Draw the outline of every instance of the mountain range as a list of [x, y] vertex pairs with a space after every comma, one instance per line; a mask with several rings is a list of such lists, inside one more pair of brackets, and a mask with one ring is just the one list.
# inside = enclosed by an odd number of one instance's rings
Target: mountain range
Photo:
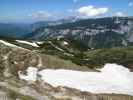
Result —
[[108, 18], [103, 18], [78, 20], [73, 22], [64, 23], [57, 25], [59, 24], [53, 25], [48, 25], [38, 28], [32, 32], [23, 36], [27, 39], [34, 40], [39, 40], [56, 39], [54, 38], [59, 39], [63, 38], [69, 41], [75, 41], [87, 47], [88, 48], [106, 48], [120, 46], [125, 46], [132, 45], [133, 41], [133, 17], [106, 17]]
[[30, 34], [37, 29], [43, 27], [49, 26], [58, 25], [66, 23], [73, 22], [79, 19], [75, 18], [76, 17], [69, 17], [69, 18], [57, 20], [58, 21], [41, 21], [30, 23], [9, 23], [11, 22], [7, 23], [2, 23], [1, 21], [0, 26], [0, 37], [3, 38], [8, 38], [12, 39], [10, 38], [17, 39], [22, 39], [23, 37], [24, 36], [28, 34], [28, 35]]
[[103, 18], [83, 19], [77, 19], [73, 17], [69, 18], [55, 21], [42, 21], [31, 24], [0, 24], [0, 37], [22, 39], [38, 41], [40, 41], [52, 39], [63, 39], [69, 41], [67, 42], [71, 42], [84, 46], [84, 48], [88, 49], [93, 48], [106, 48], [124, 46], [131, 46], [133, 43], [133, 17], [107, 17]]

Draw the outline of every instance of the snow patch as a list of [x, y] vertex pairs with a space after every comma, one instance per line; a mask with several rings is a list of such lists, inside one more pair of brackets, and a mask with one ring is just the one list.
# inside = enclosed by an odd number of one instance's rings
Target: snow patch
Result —
[[27, 75], [22, 74], [22, 72], [20, 70], [18, 73], [20, 79], [28, 81], [36, 81], [37, 79], [37, 73], [38, 69], [34, 67], [29, 67], [26, 72], [27, 72]]
[[63, 43], [64, 45], [68, 45], [68, 42], [64, 41]]
[[[24, 43], [24, 44], [27, 44], [33, 46], [33, 47], [39, 47], [37, 44], [37, 43], [34, 42], [28, 42], [28, 41], [16, 40], [17, 42], [19, 42], [19, 43]], [[38, 43], [39, 43], [39, 42]]]
[[3, 40], [0, 40], [0, 42], [4, 44], [5, 45], [12, 47], [19, 47], [15, 45], [10, 43]]
[[[0, 40], [0, 44], [1, 43], [7, 46], [12, 47], [23, 49], [26, 49], [21, 47], [20, 47], [16, 45], [3, 40]], [[6, 57], [5, 58], [6, 60]]]
[[50, 84], [55, 87], [60, 86], [65, 86], [67, 87], [74, 88], [78, 89], [82, 91], [86, 91], [94, 93], [109, 93], [124, 94], [133, 95], [133, 77], [133, 72], [130, 72], [129, 69], [126, 68], [120, 65], [114, 64], [107, 64], [101, 69], [99, 70], [102, 72], [86, 72], [70, 70], [66, 70], [62, 69], [58, 70], [46, 69], [39, 71], [35, 68], [29, 67], [27, 70], [27, 76], [22, 77], [24, 76], [21, 74], [19, 74], [20, 78], [20, 79], [29, 80], [35, 81], [37, 79], [37, 75], [41, 76], [41, 79], [46, 82]]

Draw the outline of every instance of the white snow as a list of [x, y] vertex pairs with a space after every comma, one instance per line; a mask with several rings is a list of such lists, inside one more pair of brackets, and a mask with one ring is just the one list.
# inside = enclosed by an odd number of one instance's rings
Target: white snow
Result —
[[63, 43], [64, 45], [68, 45], [68, 42], [64, 41]]
[[36, 81], [37, 79], [37, 73], [38, 69], [34, 67], [29, 67], [26, 72], [27, 72], [27, 75], [22, 74], [22, 72], [20, 71], [18, 72], [19, 78], [27, 81]]
[[0, 40], [0, 42], [4, 44], [5, 45], [12, 47], [19, 47], [15, 45], [7, 42], [3, 40]]
[[[0, 40], [0, 43], [2, 43], [7, 46], [12, 47], [23, 49], [26, 49], [21, 47], [20, 47], [16, 45], [3, 40]], [[27, 48], [27, 50], [28, 50], [28, 49]], [[6, 57], [5, 58], [6, 60]]]
[[40, 45], [44, 43], [43, 41], [37, 41], [36, 43]]
[[40, 75], [42, 80], [50, 84], [55, 87], [60, 86], [64, 86], [72, 88], [74, 88], [78, 89], [82, 91], [86, 91], [94, 93], [109, 93], [124, 94], [133, 95], [133, 72], [131, 72], [126, 68], [122, 66], [115, 64], [107, 64], [101, 69], [99, 70], [102, 72], [85, 72], [69, 70], [62, 70], [64, 69], [56, 70], [46, 69], [39, 71], [37, 69], [30, 67], [27, 70], [28, 74], [26, 75], [28, 76], [22, 77], [24, 75], [20, 75], [20, 79], [31, 80], [35, 81], [37, 79], [37, 75]]
[[17, 42], [26, 44], [30, 45], [34, 47], [39, 47], [35, 42], [31, 42], [19, 40], [16, 40]]

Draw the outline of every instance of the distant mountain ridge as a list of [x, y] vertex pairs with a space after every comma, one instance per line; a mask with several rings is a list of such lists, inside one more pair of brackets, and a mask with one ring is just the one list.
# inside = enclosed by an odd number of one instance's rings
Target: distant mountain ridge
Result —
[[69, 40], [80, 42], [82, 44], [83, 44], [89, 48], [102, 48], [106, 47], [123, 46], [132, 45], [133, 39], [133, 17], [107, 17], [105, 18], [88, 19], [80, 20], [73, 22], [65, 23], [57, 25], [47, 26], [41, 27], [37, 29], [31, 33], [25, 36], [27, 39], [36, 40], [42, 40], [59, 38], [63, 38]]
[[40, 21], [36, 22], [31, 25], [33, 29], [34, 30], [35, 30], [42, 27], [52, 26], [64, 24], [74, 22], [80, 20], [78, 18], [74, 17], [70, 17], [66, 18], [53, 21]]
[[75, 18], [77, 17], [69, 17], [67, 18], [54, 21], [40, 21], [32, 23], [0, 23], [0, 37], [3, 38], [13, 38], [17, 39], [28, 38], [26, 37], [22, 37], [28, 34], [30, 37], [31, 35], [27, 33], [32, 33], [30, 32], [34, 31], [39, 28], [44, 27], [58, 25], [66, 23], [74, 22], [79, 19]]
[[80, 45], [84, 45], [84, 47], [89, 48], [107, 48], [121, 46], [128, 46], [133, 45], [133, 17], [107, 17], [103, 18], [83, 19], [77, 19], [73, 17], [70, 17], [70, 18], [58, 20], [56, 21], [44, 21], [38, 22], [31, 24], [8, 24], [0, 23], [0, 37], [3, 38], [13, 38], [18, 39], [35, 40], [40, 41], [52, 39], [64, 39], [71, 42], [75, 43], [75, 42], [79, 44]]

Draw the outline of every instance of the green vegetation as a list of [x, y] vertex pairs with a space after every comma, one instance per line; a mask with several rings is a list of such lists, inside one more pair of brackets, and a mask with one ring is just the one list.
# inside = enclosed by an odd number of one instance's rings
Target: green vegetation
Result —
[[1, 96], [4, 98], [1, 100], [18, 100], [16, 99], [21, 100], [37, 100], [35, 99], [34, 98], [27, 95], [24, 95], [18, 92], [13, 90], [6, 87], [4, 87], [0, 86], [0, 93], [2, 90], [3, 95], [0, 95]]
[[33, 97], [23, 95], [13, 91], [9, 90], [8, 89], [8, 93], [9, 97], [13, 100], [16, 100], [18, 98], [21, 100], [36, 100], [32, 98]]
[[85, 53], [86, 57], [85, 58], [87, 59], [85, 63], [89, 66], [90, 64], [93, 65], [93, 64], [96, 65], [102, 65], [106, 63], [115, 63], [123, 65], [131, 69], [133, 69], [132, 67], [133, 65], [133, 47], [124, 47], [126, 48], [122, 47], [124, 48], [120, 47], [115, 47], [117, 48], [105, 49], [100, 49], [88, 52]]
[[123, 65], [131, 69], [133, 69], [132, 67], [133, 65], [133, 47], [119, 47], [109, 48], [105, 48], [90, 50], [92, 49], [88, 50], [82, 50], [80, 49], [76, 46], [70, 42], [69, 41], [70, 45], [71, 46], [67, 45], [69, 46], [64, 46], [60, 45], [61, 41], [55, 42], [57, 41], [52, 41], [53, 44], [57, 46], [57, 47], [62, 49], [62, 51], [59, 50], [52, 46], [48, 42], [44, 42], [44, 43], [39, 50], [40, 51], [42, 52], [40, 53], [46, 53], [50, 55], [55, 55], [63, 59], [72, 61], [74, 63], [81, 66], [87, 66], [89, 68], [93, 68], [100, 67], [107, 63], [115, 63]]
[[[11, 53], [9, 59], [10, 57], [11, 61], [19, 61], [21, 66], [21, 59], [22, 61], [26, 62], [26, 66], [28, 66], [27, 62], [31, 63], [29, 62], [32, 61], [27, 59], [35, 58], [38, 63], [38, 56], [41, 57], [43, 64], [43, 66], [46, 66], [46, 68], [52, 68], [56, 69], [60, 68], [71, 69], [86, 70], [88, 66], [88, 68], [95, 68], [100, 67], [107, 63], [115, 63], [126, 66], [127, 67], [131, 69], [133, 69], [132, 67], [133, 65], [133, 47], [131, 46], [123, 47], [119, 47], [115, 46], [112, 48], [90, 49], [92, 48], [89, 49], [77, 41], [75, 41], [71, 39], [68, 40], [68, 39], [61, 38], [60, 40], [55, 39], [51, 38], [53, 39], [45, 40], [42, 45], [41, 43], [39, 48], [30, 48], [30, 50], [36, 51], [38, 52], [33, 52], [33, 54], [27, 51], [21, 52], [14, 51], [14, 53]], [[26, 47], [27, 49], [27, 45], [25, 46], [24, 44], [19, 44], [24, 48]], [[3, 50], [1, 50], [2, 54], [0, 55], [5, 54]], [[62, 44], [65, 42], [69, 43], [66, 45]], [[15, 43], [17, 46], [17, 42], [14, 41], [14, 45]], [[30, 56], [32, 55], [36, 55], [36, 57]], [[27, 55], [27, 57], [26, 57], [22, 55]], [[3, 62], [1, 58], [0, 60], [2, 62]], [[7, 49], [8, 51], [5, 52], [9, 52], [9, 50]], [[13, 42], [13, 41], [11, 42], [12, 44]], [[14, 58], [11, 57], [15, 56], [14, 57]], [[13, 68], [12, 66], [13, 69], [14, 71], [14, 67]], [[15, 55], [17, 54], [18, 56]], [[23, 56], [23, 60], [22, 58]], [[20, 60], [18, 60], [19, 58]], [[14, 66], [14, 63], [13, 65]]]

